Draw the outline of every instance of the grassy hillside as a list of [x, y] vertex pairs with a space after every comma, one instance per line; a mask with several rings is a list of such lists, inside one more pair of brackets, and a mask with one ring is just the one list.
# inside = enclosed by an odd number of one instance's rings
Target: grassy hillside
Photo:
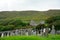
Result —
[[55, 16], [60, 15], [60, 10], [51, 10], [47, 11], [4, 11], [0, 12], [0, 20], [3, 19], [9, 19], [16, 18], [20, 18], [20, 19], [25, 21], [28, 20], [28, 21], [31, 20], [36, 20], [37, 21], [44, 20], [52, 16]]
[[[50, 10], [46, 11], [4, 11], [0, 12], [0, 31], [4, 31], [9, 30], [18, 29], [22, 27], [30, 27], [25, 25], [29, 25], [31, 19], [32, 20], [33, 20], [37, 22], [37, 23], [41, 21], [39, 20], [45, 20], [49, 18], [49, 17], [56, 16], [60, 16], [60, 10]], [[60, 25], [59, 26], [60, 28]]]

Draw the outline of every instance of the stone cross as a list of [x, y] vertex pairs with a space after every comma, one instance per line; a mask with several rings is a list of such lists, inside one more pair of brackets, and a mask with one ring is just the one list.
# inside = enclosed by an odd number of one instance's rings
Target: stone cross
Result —
[[55, 34], [55, 29], [53, 24], [52, 27], [51, 34]]

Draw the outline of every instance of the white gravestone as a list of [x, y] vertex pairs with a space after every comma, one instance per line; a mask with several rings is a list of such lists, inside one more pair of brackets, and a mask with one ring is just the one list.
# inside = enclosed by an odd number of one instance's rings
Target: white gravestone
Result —
[[4, 33], [2, 33], [1, 36], [2, 38], [4, 35]]

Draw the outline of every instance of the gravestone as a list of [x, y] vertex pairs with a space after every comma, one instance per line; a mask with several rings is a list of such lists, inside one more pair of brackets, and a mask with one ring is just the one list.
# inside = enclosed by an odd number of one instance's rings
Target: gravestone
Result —
[[23, 35], [25, 35], [25, 29], [23, 29], [22, 32]]
[[20, 30], [21, 35], [23, 35], [23, 29]]
[[57, 29], [56, 34], [60, 34], [60, 30], [58, 30]]
[[4, 33], [3, 34], [2, 32], [1, 37], [4, 37]]
[[10, 36], [13, 36], [13, 34], [14, 33], [10, 32]]
[[15, 30], [15, 35], [18, 35], [18, 29]]
[[49, 27], [45, 28], [44, 36], [48, 36], [49, 28], [47, 28]]
[[32, 33], [32, 29], [29, 28], [28, 31], [28, 35], [31, 35]]
[[40, 36], [44, 35], [43, 34], [43, 29], [41, 29], [40, 32]]
[[9, 36], [9, 32], [7, 32], [7, 38]]
[[25, 35], [28, 36], [28, 30], [26, 30]]
[[36, 31], [34, 30], [32, 30], [32, 34], [35, 35], [36, 35]]
[[41, 35], [45, 36], [47, 32], [46, 33], [46, 28], [43, 29], [43, 34]]
[[55, 29], [53, 24], [52, 27], [51, 34], [55, 34]]
[[28, 32], [24, 33], [27, 35], [25, 36], [28, 36]]

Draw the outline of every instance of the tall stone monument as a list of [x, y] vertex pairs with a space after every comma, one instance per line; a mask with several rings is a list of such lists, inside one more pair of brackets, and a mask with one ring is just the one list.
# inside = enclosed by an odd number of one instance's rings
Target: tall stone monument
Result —
[[51, 34], [55, 34], [55, 28], [53, 24], [52, 27]]

